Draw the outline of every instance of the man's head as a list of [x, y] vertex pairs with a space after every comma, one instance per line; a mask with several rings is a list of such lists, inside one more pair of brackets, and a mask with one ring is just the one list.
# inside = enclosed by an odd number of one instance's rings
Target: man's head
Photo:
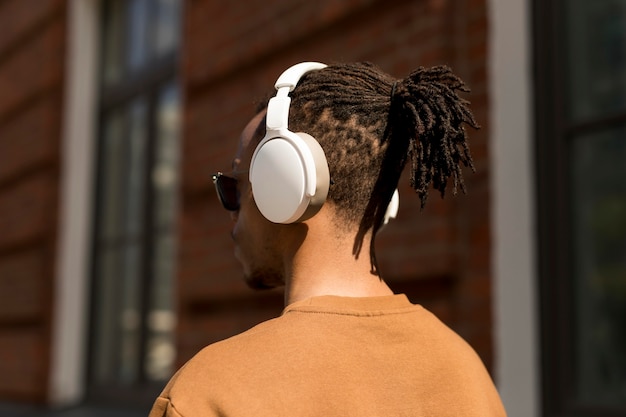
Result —
[[[411, 185], [418, 194], [424, 206], [431, 184], [443, 195], [448, 178], [452, 177], [455, 192], [458, 185], [464, 190], [461, 165], [472, 166], [463, 123], [477, 127], [466, 101], [458, 96], [458, 91], [466, 91], [463, 82], [446, 67], [420, 68], [404, 79], [397, 80], [369, 63], [333, 65], [304, 74], [290, 95], [289, 128], [292, 132], [305, 132], [317, 140], [324, 151], [330, 174], [330, 184], [325, 204], [332, 207], [334, 215], [334, 227], [343, 233], [352, 233], [354, 237], [353, 255], [358, 256], [366, 236], [371, 237], [370, 252], [372, 271], [376, 271], [373, 237], [382, 224], [386, 209], [398, 184], [404, 166], [409, 160]], [[257, 115], [251, 129], [256, 129], [256, 134], [251, 136], [252, 146], [247, 146], [249, 155], [262, 136], [263, 115]]]

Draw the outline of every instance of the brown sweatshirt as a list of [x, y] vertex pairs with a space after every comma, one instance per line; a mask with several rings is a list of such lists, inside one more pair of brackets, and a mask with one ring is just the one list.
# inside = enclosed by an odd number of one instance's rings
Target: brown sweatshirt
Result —
[[265, 322], [241, 334], [206, 347], [179, 370], [155, 402], [149, 417], [276, 416], [428, 416], [481, 417], [506, 416], [497, 392], [480, 359], [467, 343], [421, 306], [411, 304], [404, 294], [384, 297], [352, 298], [332, 296], [315, 297], [289, 305], [280, 317]]

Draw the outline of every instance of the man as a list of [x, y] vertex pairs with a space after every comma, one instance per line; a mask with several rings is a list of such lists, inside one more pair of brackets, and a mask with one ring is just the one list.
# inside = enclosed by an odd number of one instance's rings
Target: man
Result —
[[[405, 79], [396, 80], [370, 64], [325, 65], [317, 63], [303, 63], [287, 69], [276, 82], [277, 95], [243, 129], [232, 175], [216, 174], [214, 180], [222, 205], [231, 212], [236, 255], [242, 265], [247, 282], [254, 288], [285, 287], [285, 308], [282, 315], [229, 339], [204, 348], [175, 375], [155, 403], [150, 417], [241, 416], [500, 416], [506, 415], [489, 375], [473, 350], [458, 336], [420, 306], [411, 304], [404, 295], [394, 295], [378, 272], [374, 250], [375, 234], [391, 215], [389, 208], [403, 168], [410, 161], [411, 184], [424, 203], [431, 184], [443, 194], [448, 179], [462, 188], [461, 165], [472, 165], [463, 124], [477, 127], [466, 102], [456, 94], [465, 85], [446, 68], [418, 69]], [[362, 256], [362, 247], [369, 247], [369, 256]]]

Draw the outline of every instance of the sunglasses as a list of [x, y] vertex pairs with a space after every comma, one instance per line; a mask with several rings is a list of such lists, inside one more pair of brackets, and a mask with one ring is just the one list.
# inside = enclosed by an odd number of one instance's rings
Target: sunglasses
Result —
[[221, 172], [212, 175], [212, 179], [216, 189], [219, 200], [225, 209], [229, 211], [238, 211], [240, 207], [240, 194], [238, 188], [238, 181], [236, 178], [226, 175]]

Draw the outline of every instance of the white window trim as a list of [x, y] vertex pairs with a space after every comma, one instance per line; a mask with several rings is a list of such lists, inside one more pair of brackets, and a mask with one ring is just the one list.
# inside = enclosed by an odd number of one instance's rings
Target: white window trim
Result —
[[92, 204], [94, 169], [93, 165], [96, 127], [97, 72], [100, 0], [70, 0], [67, 7], [68, 17], [65, 86], [62, 133], [59, 229], [52, 325], [52, 348], [48, 395], [50, 406], [65, 406], [78, 403], [84, 398], [86, 382], [86, 362], [88, 333], [89, 265], [91, 243]]
[[488, 4], [490, 27], [490, 58], [489, 63], [491, 102], [490, 112], [491, 132], [492, 214], [494, 290], [495, 344], [495, 379], [509, 417], [540, 416], [538, 307], [536, 257], [535, 180], [532, 104], [533, 93], [531, 47], [532, 34], [530, 17], [531, 1], [490, 0]]

